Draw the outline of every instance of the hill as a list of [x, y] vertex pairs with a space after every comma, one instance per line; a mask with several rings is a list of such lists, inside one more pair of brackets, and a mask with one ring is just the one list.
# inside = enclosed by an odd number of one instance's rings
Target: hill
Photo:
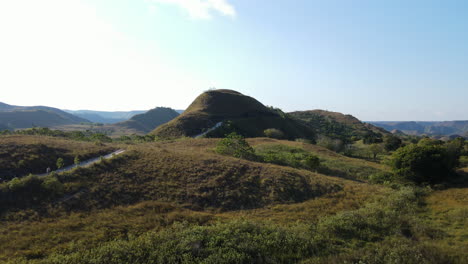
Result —
[[152, 109], [145, 113], [139, 114], [134, 116], [129, 120], [115, 124], [113, 125], [122, 128], [135, 130], [143, 134], [150, 132], [159, 126], [170, 121], [179, 116], [179, 113], [174, 110], [170, 108], [160, 107]]
[[56, 162], [58, 158], [62, 158], [66, 165], [72, 165], [75, 157], [79, 157], [81, 161], [109, 153], [115, 149], [108, 146], [102, 146], [89, 142], [74, 141], [65, 139], [45, 136], [34, 136], [12, 135], [0, 136], [0, 144], [2, 147], [0, 150], [0, 178], [7, 180], [16, 177], [28, 175], [29, 173], [40, 174], [45, 172], [48, 166], [52, 169], [56, 169]]
[[87, 120], [65, 112], [59, 109], [45, 106], [30, 106], [32, 107], [17, 106], [0, 103], [0, 127], [7, 129], [11, 129], [28, 128], [36, 126], [49, 127], [60, 125], [75, 124], [85, 122], [90, 122]]
[[222, 126], [212, 132], [207, 136], [217, 137], [221, 137], [230, 132], [235, 131], [247, 137], [259, 137], [264, 136], [264, 130], [271, 128], [279, 129], [284, 133], [286, 138], [292, 139], [297, 138], [314, 138], [314, 132], [306, 126], [290, 118], [279, 110], [267, 107], [255, 99], [232, 90], [212, 90], [204, 93], [197, 97], [192, 103], [181, 115], [170, 122], [155, 129], [152, 133], [163, 138], [192, 137], [201, 134], [214, 127], [218, 124], [222, 124]]
[[[466, 223], [466, 191], [435, 193], [424, 202], [423, 192], [429, 192], [428, 188], [417, 190], [403, 186], [394, 188], [365, 182], [375, 173], [382, 173], [389, 169], [384, 165], [343, 156], [319, 146], [298, 142], [261, 138], [246, 140], [257, 151], [291, 150], [297, 155], [299, 150], [319, 156], [323, 167], [319, 172], [263, 162], [243, 160], [217, 154], [214, 149], [220, 139], [185, 139], [126, 145], [108, 144], [112, 147], [127, 148], [126, 153], [86, 168], [80, 168], [70, 172], [41, 178], [29, 177], [0, 184], [0, 226], [2, 249], [0, 253], [0, 261], [10, 263], [257, 263], [466, 263], [467, 254], [462, 249], [466, 247], [464, 227]], [[38, 140], [30, 136], [15, 137], [7, 136], [8, 142], [23, 146]], [[62, 146], [68, 149], [73, 143], [53, 138], [44, 142], [47, 147]]]
[[77, 116], [91, 121], [92, 122], [97, 123], [112, 124], [125, 121], [131, 118], [136, 115], [145, 113], [146, 111], [141, 110], [127, 111], [105, 111], [83, 110], [63, 110]]
[[315, 130], [317, 134], [323, 135], [332, 138], [340, 139], [346, 141], [350, 141], [367, 137], [373, 137], [380, 138], [384, 135], [389, 133], [383, 129], [374, 126], [370, 124], [364, 123], [351, 115], [346, 115], [341, 113], [322, 110], [310, 110], [308, 111], [299, 111], [288, 113], [292, 117], [303, 122]]
[[467, 135], [468, 131], [468, 121], [452, 121], [430, 122], [408, 121], [401, 122], [395, 121], [375, 121], [370, 123], [383, 128], [390, 131], [393, 130], [399, 130], [406, 134], [411, 135], [419, 135], [440, 136], [463, 135], [461, 136]]

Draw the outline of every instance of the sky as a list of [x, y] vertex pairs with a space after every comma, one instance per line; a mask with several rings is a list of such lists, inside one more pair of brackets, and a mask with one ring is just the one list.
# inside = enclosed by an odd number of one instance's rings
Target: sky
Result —
[[468, 120], [468, 0], [394, 0], [390, 1], [358, 0], [88, 0], [0, 0], [0, 102], [16, 105], [45, 105], [64, 109], [119, 110], [142, 110], [162, 106], [184, 109], [202, 92], [212, 88], [232, 89], [253, 97], [266, 105], [278, 107], [286, 111], [321, 109], [351, 114], [362, 120], [371, 121], [405, 121]]

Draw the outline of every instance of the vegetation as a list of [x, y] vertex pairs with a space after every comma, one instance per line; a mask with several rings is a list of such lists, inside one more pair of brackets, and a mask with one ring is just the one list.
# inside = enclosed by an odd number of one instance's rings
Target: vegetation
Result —
[[64, 167], [65, 165], [63, 158], [58, 158], [56, 162], [56, 165], [58, 169], [60, 169]]
[[59, 130], [53, 130], [46, 127], [36, 127], [22, 130], [10, 131], [8, 130], [0, 131], [0, 135], [32, 135], [43, 136], [58, 137], [82, 141], [93, 141], [108, 142], [112, 142], [112, 139], [104, 134], [90, 131], [84, 131], [86, 132], [78, 131], [72, 131], [68, 132]]
[[284, 138], [284, 134], [281, 130], [273, 128], [269, 128], [264, 131], [265, 136], [271, 138], [280, 139]]
[[256, 158], [253, 148], [247, 143], [243, 137], [233, 132], [225, 138], [218, 142], [216, 149], [216, 152], [220, 154], [227, 155], [239, 158], [250, 160], [255, 160]]
[[392, 151], [396, 150], [400, 147], [402, 146], [402, 141], [398, 136], [392, 135], [386, 135], [384, 138], [384, 147], [386, 151]]
[[261, 145], [256, 148], [255, 152], [260, 158], [264, 162], [270, 163], [297, 168], [301, 168], [311, 170], [317, 170], [320, 165], [320, 161], [318, 157], [300, 148], [291, 147], [278, 144], [279, 145]]
[[418, 184], [426, 183], [433, 184], [447, 181], [455, 175], [454, 170], [457, 165], [460, 156], [456, 153], [451, 153], [447, 147], [440, 145], [434, 145], [422, 143], [418, 144], [412, 144], [398, 149], [392, 156], [391, 163], [394, 173], [399, 179], [414, 182]]
[[387, 132], [371, 125], [363, 123], [351, 115], [344, 115], [340, 113], [321, 110], [314, 110], [310, 111], [301, 111], [288, 113], [294, 118], [303, 122], [308, 126], [315, 130], [317, 134], [332, 140], [338, 140], [344, 144], [348, 144], [361, 139], [364, 139], [366, 144], [377, 143], [382, 139], [382, 134], [386, 134]]

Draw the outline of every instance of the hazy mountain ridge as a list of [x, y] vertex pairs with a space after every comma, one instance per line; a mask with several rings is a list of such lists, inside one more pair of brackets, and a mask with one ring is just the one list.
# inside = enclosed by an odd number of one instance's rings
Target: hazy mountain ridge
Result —
[[170, 108], [162, 107], [157, 107], [150, 110], [145, 113], [135, 115], [128, 120], [114, 124], [116, 126], [125, 128], [132, 129], [139, 131], [142, 133], [147, 133], [151, 131], [161, 125], [170, 121], [179, 116], [178, 112]]
[[89, 120], [79, 117], [56, 108], [44, 106], [18, 106], [0, 103], [0, 128], [5, 129], [10, 129], [27, 128], [37, 126], [42, 126], [46, 127], [59, 125], [76, 124], [84, 122], [90, 122]]
[[147, 112], [146, 110], [119, 111], [106, 111], [84, 110], [63, 110], [67, 112], [86, 119], [96, 123], [102, 123], [111, 124], [120, 122], [128, 120], [132, 118], [133, 116]]
[[403, 122], [395, 121], [372, 121], [366, 122], [380, 127], [381, 127], [389, 131], [398, 130], [406, 134], [413, 135], [422, 135], [445, 136], [449, 136], [458, 135], [468, 137], [468, 120], [461, 120], [457, 121], [401, 121]]

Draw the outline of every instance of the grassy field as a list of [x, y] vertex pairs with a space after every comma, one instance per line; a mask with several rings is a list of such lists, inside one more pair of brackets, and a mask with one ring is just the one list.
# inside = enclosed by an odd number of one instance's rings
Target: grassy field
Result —
[[[246, 160], [216, 154], [215, 149], [218, 139], [185, 139], [135, 144], [121, 144], [97, 145], [93, 143], [40, 137], [0, 137], [1, 142], [29, 145], [39, 141], [51, 148], [63, 146], [71, 153], [100, 151], [107, 148], [126, 148], [126, 152], [111, 160], [107, 160], [93, 166], [54, 176], [61, 191], [58, 195], [42, 200], [41, 196], [20, 197], [31, 200], [20, 209], [14, 206], [2, 208], [0, 231], [0, 262], [15, 263], [150, 263], [153, 259], [160, 263], [249, 263], [253, 262], [274, 263], [465, 263], [466, 255], [463, 250], [467, 246], [466, 219], [467, 210], [466, 189], [461, 187], [435, 191], [401, 186], [395, 188], [367, 183], [371, 174], [390, 170], [384, 165], [369, 161], [346, 157], [319, 146], [298, 142], [261, 138], [247, 139], [254, 149], [279, 145], [302, 150], [319, 157], [322, 168], [315, 171]], [[16, 195], [15, 190], [9, 189], [9, 195]]]
[[426, 199], [427, 207], [427, 211], [424, 216], [431, 223], [440, 231], [440, 239], [436, 241], [429, 241], [429, 243], [436, 244], [451, 256], [458, 256], [458, 260], [462, 263], [468, 262], [468, 251], [467, 253], [468, 244], [468, 188], [451, 188], [446, 190], [436, 191], [429, 195]]

